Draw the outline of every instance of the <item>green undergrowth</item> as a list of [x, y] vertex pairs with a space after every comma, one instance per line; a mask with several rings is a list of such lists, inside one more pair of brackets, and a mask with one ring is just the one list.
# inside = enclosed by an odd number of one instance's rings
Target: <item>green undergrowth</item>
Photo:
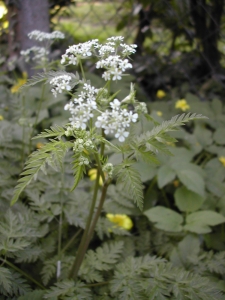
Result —
[[[224, 106], [218, 98], [210, 102], [201, 102], [193, 95], [187, 94], [185, 98], [191, 111], [205, 115], [208, 119], [191, 120], [191, 114], [183, 115], [181, 110], [175, 109], [175, 101], [167, 102], [159, 101], [149, 105], [149, 114], [141, 118], [138, 126], [133, 129], [128, 139], [131, 156], [121, 162], [121, 153], [113, 153], [112, 148], [106, 148], [107, 160], [117, 166], [115, 171], [120, 184], [114, 181], [110, 184], [104, 205], [91, 242], [78, 273], [77, 281], [70, 278], [69, 274], [87, 219], [90, 203], [90, 195], [93, 191], [93, 183], [85, 173], [75, 190], [70, 191], [74, 184], [72, 165], [74, 161], [70, 148], [71, 144], [70, 140], [64, 140], [62, 149], [62, 137], [65, 131], [64, 126], [69, 115], [63, 110], [65, 97], [53, 98], [46, 86], [43, 94], [40, 86], [26, 88], [19, 94], [12, 95], [3, 79], [0, 87], [2, 97], [0, 129], [0, 294], [0, 300], [83, 299], [182, 299], [210, 300], [215, 299], [224, 299], [225, 249], [224, 223], [225, 219], [225, 142], [224, 135], [225, 115]], [[134, 226], [128, 230], [109, 221], [106, 214], [122, 214], [130, 217]], [[44, 100], [37, 120], [36, 116], [41, 93]], [[186, 120], [190, 122], [184, 127], [180, 127]], [[40, 139], [30, 139], [38, 133]], [[10, 203], [14, 197], [15, 203], [12, 207]], [[114, 140], [109, 141], [119, 147]], [[19, 176], [24, 168], [23, 177]], [[146, 155], [147, 149], [152, 155]], [[172, 117], [180, 113], [180, 117]]]

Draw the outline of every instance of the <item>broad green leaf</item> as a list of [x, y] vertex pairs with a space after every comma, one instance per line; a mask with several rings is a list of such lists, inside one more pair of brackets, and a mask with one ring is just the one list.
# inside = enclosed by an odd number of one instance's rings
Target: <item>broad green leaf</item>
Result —
[[225, 145], [225, 128], [223, 127], [219, 128], [218, 127], [214, 134], [213, 137], [214, 141], [218, 144], [221, 145]]
[[189, 190], [185, 187], [184, 186], [177, 189], [174, 196], [175, 198], [175, 202], [180, 211], [189, 212], [193, 212], [199, 209], [202, 205], [204, 201], [204, 198], [194, 192], [193, 192]]
[[174, 266], [181, 267], [187, 267], [189, 263], [189, 262], [188, 258], [191, 256], [195, 256], [199, 254], [200, 248], [200, 241], [197, 235], [191, 234], [186, 235], [184, 238], [181, 242], [179, 242], [178, 246], [174, 248], [170, 256], [170, 260], [173, 264]]
[[205, 191], [205, 184], [203, 178], [198, 174], [192, 170], [188, 169], [182, 169], [177, 172], [177, 175], [180, 181], [190, 190], [204, 197]]
[[159, 188], [163, 188], [166, 184], [170, 183], [171, 181], [175, 179], [176, 175], [176, 174], [173, 169], [169, 166], [168, 165], [164, 165], [160, 167], [158, 171], [157, 178]]
[[155, 226], [156, 228], [161, 229], [166, 231], [179, 232], [183, 229], [181, 225], [183, 221], [183, 217], [178, 213], [170, 209], [166, 208], [162, 206], [158, 206], [145, 211], [144, 213], [151, 222], [156, 223]]
[[151, 180], [156, 174], [156, 167], [153, 165], [140, 161], [141, 162], [134, 163], [133, 167], [139, 172], [141, 177], [141, 181], [144, 182]]
[[184, 227], [185, 230], [193, 232], [200, 234], [207, 233], [211, 232], [211, 228], [208, 226], [214, 226], [222, 223], [225, 222], [225, 217], [218, 213], [213, 211], [206, 210], [204, 211], [195, 212], [187, 216], [186, 220], [186, 224]]

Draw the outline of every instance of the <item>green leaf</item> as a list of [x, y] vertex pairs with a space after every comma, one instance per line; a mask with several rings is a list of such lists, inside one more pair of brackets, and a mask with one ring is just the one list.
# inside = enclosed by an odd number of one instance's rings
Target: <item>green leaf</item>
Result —
[[18, 300], [43, 300], [43, 295], [44, 297], [45, 292], [41, 290], [37, 290], [30, 292], [26, 293], [26, 295], [22, 296], [19, 297]]
[[44, 138], [57, 137], [59, 139], [65, 134], [65, 130], [64, 128], [57, 125], [50, 127], [50, 131], [49, 129], [45, 129], [45, 131], [39, 134], [35, 137], [32, 139]]
[[151, 222], [156, 223], [155, 226], [156, 228], [161, 229], [167, 231], [175, 232], [179, 232], [183, 229], [181, 225], [183, 221], [183, 217], [178, 213], [170, 209], [166, 208], [162, 206], [158, 206], [145, 211], [144, 213]]
[[159, 168], [157, 176], [158, 186], [160, 188], [162, 188], [169, 183], [175, 179], [176, 175], [176, 174], [172, 168], [169, 167], [171, 166], [165, 165], [164, 165]]
[[185, 187], [184, 186], [177, 189], [174, 196], [175, 198], [175, 202], [180, 211], [187, 212], [192, 212], [198, 210], [202, 205], [204, 201], [204, 198], [194, 192], [193, 192], [189, 190]]
[[115, 174], [117, 178], [117, 183], [122, 185], [125, 191], [132, 197], [134, 201], [141, 210], [143, 207], [143, 187], [139, 172], [132, 166], [134, 162], [135, 161], [128, 160], [124, 160], [124, 162], [116, 167], [115, 170]]
[[214, 141], [218, 144], [221, 145], [225, 145], [225, 128], [223, 127], [219, 128], [218, 127], [214, 134], [213, 137]]
[[51, 140], [51, 142], [46, 144], [40, 149], [32, 153], [29, 158], [25, 165], [24, 171], [20, 174], [25, 176], [19, 179], [14, 191], [14, 195], [11, 201], [11, 205], [15, 204], [19, 197], [22, 192], [31, 181], [36, 178], [40, 170], [41, 170], [45, 173], [46, 168], [46, 164], [49, 165], [56, 170], [62, 169], [62, 165], [65, 154], [71, 146], [71, 142], [67, 142]]
[[83, 165], [77, 165], [73, 168], [74, 170], [74, 182], [72, 187], [70, 191], [72, 191], [76, 188], [86, 171], [86, 167]]
[[213, 211], [206, 210], [204, 211], [195, 212], [187, 216], [186, 220], [186, 224], [184, 227], [184, 229], [192, 232], [200, 234], [207, 233], [211, 232], [211, 228], [208, 226], [214, 226], [222, 223], [225, 222], [225, 217], [218, 213]]
[[156, 174], [156, 167], [153, 165], [143, 162], [137, 162], [133, 164], [133, 166], [140, 174], [142, 183], [143, 182], [150, 181]]
[[205, 183], [202, 177], [197, 173], [192, 170], [188, 169], [182, 169], [176, 172], [179, 179], [187, 188], [188, 189], [204, 197], [205, 193]]
[[12, 284], [12, 280], [13, 280], [10, 270], [4, 267], [0, 267], [0, 286], [2, 286], [5, 291], [5, 292], [9, 293], [11, 292]]
[[179, 242], [178, 246], [174, 248], [170, 256], [170, 260], [173, 264], [174, 266], [181, 267], [188, 267], [189, 263], [190, 265], [189, 257], [192, 256], [196, 256], [199, 254], [200, 250], [200, 242], [199, 237], [193, 234], [187, 234], [181, 242]]

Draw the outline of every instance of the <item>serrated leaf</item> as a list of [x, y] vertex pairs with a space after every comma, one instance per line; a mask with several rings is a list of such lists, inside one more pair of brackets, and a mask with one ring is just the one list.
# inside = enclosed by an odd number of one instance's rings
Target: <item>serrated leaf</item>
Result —
[[45, 145], [40, 149], [32, 153], [29, 158], [25, 165], [24, 171], [20, 174], [24, 176], [19, 179], [14, 191], [14, 195], [11, 201], [11, 205], [14, 205], [17, 201], [19, 197], [22, 192], [31, 181], [36, 178], [40, 170], [44, 171], [47, 163], [49, 165], [56, 170], [62, 167], [62, 164], [65, 154], [70, 147], [71, 149], [71, 143], [67, 142], [51, 140], [51, 142]]
[[44, 138], [57, 137], [59, 139], [65, 134], [65, 130], [64, 128], [57, 125], [50, 127], [50, 129], [45, 129], [45, 131], [37, 135], [36, 137], [32, 138], [33, 139]]
[[151, 222], [155, 223], [155, 227], [162, 230], [174, 232], [179, 232], [183, 229], [181, 225], [183, 221], [183, 216], [178, 213], [170, 209], [166, 208], [162, 206], [158, 206], [156, 207], [155, 207], [145, 211], [144, 213]]
[[134, 162], [129, 160], [126, 160], [121, 164], [115, 167], [115, 174], [117, 178], [117, 183], [122, 185], [125, 191], [132, 197], [134, 201], [141, 210], [143, 207], [143, 187], [139, 172], [132, 166]]
[[10, 270], [4, 267], [0, 267], [0, 284], [8, 294], [9, 293], [11, 292], [12, 284], [12, 280], [13, 280]]

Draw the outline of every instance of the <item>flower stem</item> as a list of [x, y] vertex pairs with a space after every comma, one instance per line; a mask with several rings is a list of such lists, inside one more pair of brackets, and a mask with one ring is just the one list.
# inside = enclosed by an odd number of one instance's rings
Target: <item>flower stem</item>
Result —
[[82, 59], [79, 59], [79, 63], [81, 70], [81, 72], [84, 80], [85, 78], [86, 80], [85, 75], [83, 67], [81, 60]]
[[97, 175], [95, 185], [94, 192], [91, 205], [87, 222], [82, 238], [80, 244], [78, 248], [77, 254], [73, 264], [71, 270], [69, 274], [69, 278], [73, 278], [74, 277], [76, 278], [81, 264], [82, 262], [82, 254], [84, 250], [84, 247], [86, 239], [88, 235], [89, 230], [91, 223], [96, 202], [99, 186], [100, 173], [98, 168]]

